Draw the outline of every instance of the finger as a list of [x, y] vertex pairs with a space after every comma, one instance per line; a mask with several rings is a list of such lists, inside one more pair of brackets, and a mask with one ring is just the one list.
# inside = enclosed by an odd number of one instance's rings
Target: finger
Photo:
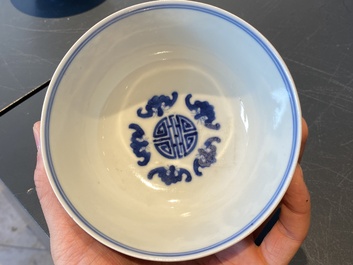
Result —
[[[255, 230], [253, 234], [256, 244], [258, 245], [261, 243], [267, 232], [269, 232], [272, 227], [274, 222], [278, 220], [275, 219], [278, 218], [278, 211], [280, 207], [278, 206], [274, 211], [259, 228]], [[300, 162], [303, 156], [305, 147], [307, 141], [308, 135], [308, 127], [306, 122], [304, 118], [302, 118], [302, 138], [301, 143], [300, 152], [298, 160]]]
[[248, 237], [234, 245], [222, 251], [217, 253], [214, 255], [215, 259], [204, 259], [206, 262], [198, 264], [264, 264], [261, 254], [258, 247], [253, 243], [252, 237]]
[[53, 231], [51, 228], [57, 225], [58, 216], [61, 216], [60, 220], [66, 219], [66, 221], [72, 222], [62, 207], [55, 195], [52, 189], [45, 170], [43, 161], [42, 156], [42, 149], [40, 145], [40, 122], [36, 122], [33, 127], [33, 133], [37, 148], [37, 161], [35, 170], [34, 175], [34, 180], [37, 194], [49, 229], [49, 231]]
[[296, 169], [291, 183], [284, 197], [283, 197], [279, 219], [260, 246], [263, 255], [269, 264], [288, 264], [303, 242], [308, 232], [310, 224], [310, 208], [311, 208], [309, 192], [305, 184], [301, 167], [298, 165]]
[[46, 175], [42, 158], [42, 151], [40, 141], [40, 122], [36, 122], [33, 127], [33, 132], [36, 145], [37, 149], [37, 161], [35, 170], [34, 175], [34, 180], [36, 188], [36, 191], [40, 201], [50, 192], [49, 185], [50, 185], [47, 179]]
[[300, 152], [298, 162], [301, 162], [302, 156], [303, 158], [304, 151], [308, 137], [309, 132], [308, 130], [308, 126], [304, 118], [302, 118], [302, 136]]
[[253, 233], [253, 239], [254, 243], [258, 246], [262, 243], [263, 240], [272, 228], [279, 218], [280, 208], [278, 205], [276, 208], [266, 220], [266, 221], [257, 228]]

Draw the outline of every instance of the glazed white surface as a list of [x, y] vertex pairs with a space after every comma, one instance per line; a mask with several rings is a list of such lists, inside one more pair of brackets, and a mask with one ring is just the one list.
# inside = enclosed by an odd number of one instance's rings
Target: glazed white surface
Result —
[[[297, 159], [300, 142], [300, 108], [293, 82], [282, 60], [269, 43], [250, 26], [235, 16], [213, 7], [188, 1], [162, 1], [142, 4], [116, 13], [97, 24], [78, 41], [63, 59], [52, 79], [43, 108], [42, 143], [46, 169], [55, 192], [63, 206], [78, 224], [99, 241], [119, 251], [136, 257], [155, 260], [183, 260], [209, 255], [241, 240], [262, 223], [277, 205], [289, 184]], [[151, 133], [159, 117], [142, 120], [136, 115], [136, 110], [146, 105], [147, 100], [156, 95], [171, 95], [176, 90], [179, 94], [177, 103], [164, 115], [181, 114], [193, 119], [183, 101], [187, 94], [192, 94], [192, 100], [206, 100], [214, 106], [217, 122], [221, 124], [220, 130], [210, 131], [194, 120], [199, 134], [198, 146], [211, 136], [218, 136], [221, 140], [217, 145], [217, 162], [208, 168], [202, 169], [203, 177], [193, 176], [191, 183], [183, 181], [167, 186], [156, 175], [151, 181], [146, 177], [150, 168], [172, 164], [150, 147], [152, 155], [149, 165], [143, 167], [136, 165], [138, 160], [129, 146], [132, 131], [128, 127], [130, 123], [138, 123], [145, 129], [147, 139], [153, 139]], [[190, 155], [171, 163], [192, 172], [192, 163], [197, 153], [196, 148]], [[161, 4], [164, 8], [153, 8]]]

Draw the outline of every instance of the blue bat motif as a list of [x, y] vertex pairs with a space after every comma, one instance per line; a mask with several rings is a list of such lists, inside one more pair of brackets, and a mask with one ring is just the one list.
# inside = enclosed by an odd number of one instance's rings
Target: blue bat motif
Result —
[[132, 148], [134, 153], [138, 158], [142, 157], [144, 159], [141, 161], [137, 161], [138, 165], [143, 166], [147, 165], [150, 161], [151, 153], [146, 151], [146, 147], [149, 145], [148, 141], [144, 140], [144, 137], [145, 133], [142, 128], [139, 125], [132, 123], [129, 126], [129, 128], [135, 130], [134, 134], [133, 132], [132, 134], [130, 147]]
[[194, 160], [193, 167], [194, 171], [197, 176], [202, 176], [202, 172], [199, 171], [200, 166], [202, 168], [209, 167], [213, 164], [216, 163], [216, 153], [217, 149], [216, 146], [212, 145], [213, 142], [217, 142], [217, 143], [221, 142], [221, 139], [217, 137], [210, 137], [204, 144], [204, 148], [197, 149], [199, 153], [197, 158]]
[[182, 168], [178, 169], [174, 166], [173, 165], [168, 168], [163, 167], [159, 167], [152, 170], [148, 173], [148, 179], [152, 179], [155, 174], [157, 174], [166, 185], [168, 185], [182, 181], [182, 177], [185, 173], [186, 176], [185, 181], [189, 183], [192, 179], [191, 175], [188, 170]]
[[176, 101], [178, 97], [178, 93], [177, 92], [173, 92], [172, 94], [172, 98], [169, 97], [164, 95], [157, 96], [153, 96], [150, 100], [149, 98], [148, 102], [146, 106], [145, 105], [146, 113], [142, 113], [143, 109], [144, 108], [139, 108], [137, 111], [137, 115], [142, 118], [147, 118], [151, 117], [156, 114], [160, 117], [164, 114], [164, 110], [173, 106]]
[[188, 94], [185, 99], [185, 103], [189, 110], [191, 111], [195, 111], [196, 113], [197, 114], [193, 117], [197, 120], [201, 119], [201, 120], [204, 124], [204, 126], [210, 129], [217, 130], [221, 129], [220, 128], [220, 124], [219, 123], [213, 124], [213, 121], [216, 119], [213, 105], [209, 104], [209, 102], [196, 100], [193, 105], [192, 103], [191, 105], [190, 98], [193, 96], [190, 94]]

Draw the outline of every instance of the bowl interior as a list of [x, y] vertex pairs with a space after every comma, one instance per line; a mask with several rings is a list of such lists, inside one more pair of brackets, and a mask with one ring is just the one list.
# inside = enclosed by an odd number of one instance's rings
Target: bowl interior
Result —
[[[55, 192], [67, 211], [86, 231], [108, 246], [131, 255], [151, 259], [185, 259], [217, 251], [245, 237], [264, 221], [280, 200], [290, 180], [298, 153], [300, 138], [300, 111], [294, 85], [284, 64], [270, 44], [248, 24], [225, 12], [202, 4], [164, 1], [166, 3], [148, 3], [114, 14], [96, 25], [75, 44], [62, 61], [52, 80], [45, 102], [42, 127], [45, 164]], [[157, 137], [171, 126], [176, 127], [183, 124], [180, 134], [184, 135], [185, 149], [173, 149]]]

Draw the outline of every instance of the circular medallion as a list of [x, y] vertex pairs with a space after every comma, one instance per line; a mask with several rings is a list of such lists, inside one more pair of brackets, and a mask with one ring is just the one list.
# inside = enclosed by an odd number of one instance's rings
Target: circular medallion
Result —
[[197, 129], [191, 120], [184, 116], [180, 115], [170, 115], [170, 116], [162, 118], [155, 127], [153, 134], [153, 139], [154, 145], [157, 151], [164, 157], [170, 159], [176, 159], [185, 157], [191, 153], [194, 149], [197, 143], [198, 135]]

